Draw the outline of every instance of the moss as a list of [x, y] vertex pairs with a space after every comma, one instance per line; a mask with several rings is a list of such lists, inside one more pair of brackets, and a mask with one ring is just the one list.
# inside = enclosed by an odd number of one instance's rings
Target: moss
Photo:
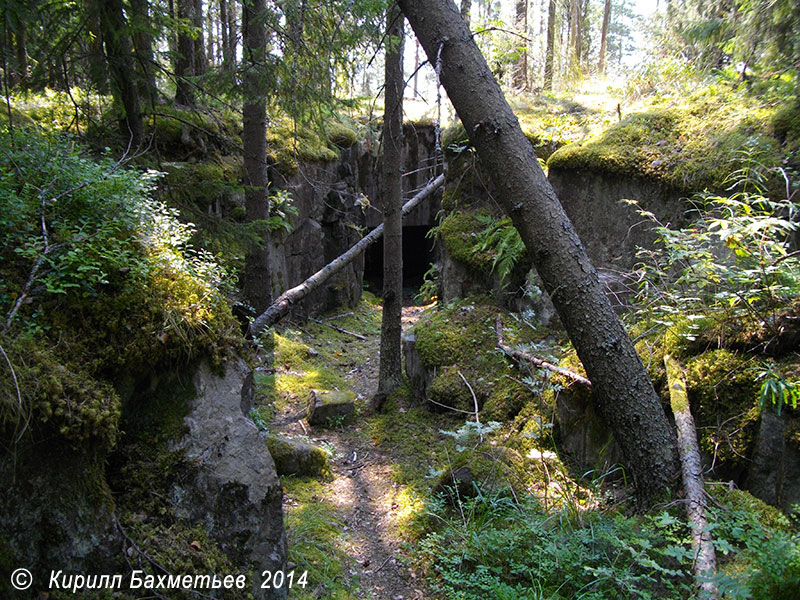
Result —
[[[296, 174], [298, 169], [298, 160], [309, 162], [327, 162], [335, 160], [338, 156], [338, 152], [330, 147], [331, 142], [326, 135], [307, 125], [295, 124], [289, 117], [279, 116], [272, 119], [267, 129], [267, 144], [268, 156], [270, 160], [283, 175], [290, 176]], [[331, 127], [336, 138], [341, 139], [344, 135], [345, 128], [332, 123]]]
[[455, 211], [446, 216], [438, 227], [438, 234], [452, 258], [479, 272], [490, 273], [495, 258], [490, 249], [481, 250], [478, 246], [478, 233], [486, 227], [479, 219], [479, 215], [489, 216], [487, 212], [479, 212]]
[[777, 508], [769, 505], [745, 491], [724, 485], [712, 485], [706, 486], [714, 500], [728, 510], [740, 510], [750, 515], [765, 529], [777, 531], [792, 532], [793, 527], [786, 515]]
[[315, 446], [308, 449], [307, 453], [298, 453], [294, 445], [287, 439], [281, 436], [272, 434], [267, 437], [267, 448], [274, 461], [279, 474], [286, 473], [289, 466], [300, 475], [307, 476], [317, 476], [327, 469], [328, 465], [327, 453], [321, 448]]
[[[427, 390], [429, 398], [440, 404], [469, 412], [474, 412], [473, 392], [480, 408], [486, 411], [485, 420], [489, 418], [502, 421], [512, 418], [533, 395], [531, 391], [514, 380], [517, 373], [496, 348], [495, 318], [504, 312], [496, 307], [474, 304], [474, 298], [427, 313], [415, 328], [417, 340], [416, 346], [425, 369], [437, 372]], [[529, 328], [524, 328], [508, 314], [504, 320], [504, 337], [508, 344], [531, 341], [535, 332]], [[472, 393], [464, 382], [464, 378], [470, 384]]]
[[164, 169], [167, 175], [164, 181], [173, 199], [183, 204], [191, 205], [205, 211], [211, 206], [216, 199], [223, 198], [233, 190], [238, 188], [241, 178], [241, 160], [235, 157], [227, 156], [195, 163], [181, 162], [164, 163]]
[[[755, 160], [769, 167], [781, 164], [785, 154], [778, 141], [769, 134], [768, 122], [775, 109], [762, 107], [737, 94], [717, 89], [712, 86], [699, 91], [685, 99], [683, 105], [668, 107], [652, 107], [629, 116], [600, 135], [581, 143], [571, 144], [557, 151], [548, 161], [549, 168], [601, 171], [624, 176], [635, 176], [656, 180], [671, 188], [683, 191], [722, 190], [728, 188], [728, 176], [748, 160]], [[771, 183], [776, 187], [779, 183], [776, 177]]]
[[785, 148], [796, 155], [800, 146], [800, 100], [795, 100], [795, 103], [788, 103], [777, 109], [772, 116], [770, 124], [772, 133]]
[[367, 434], [372, 443], [387, 451], [391, 451], [394, 462], [393, 478], [399, 485], [409, 485], [419, 491], [427, 489], [429, 485], [428, 475], [432, 466], [443, 463], [446, 459], [446, 454], [454, 452], [454, 444], [452, 439], [441, 434], [439, 430], [448, 430], [456, 428], [463, 420], [461, 415], [456, 417], [452, 414], [433, 414], [423, 407], [417, 406], [400, 409], [403, 404], [397, 396], [411, 397], [410, 389], [403, 388], [387, 399], [380, 414], [367, 421]]
[[121, 405], [119, 396], [109, 383], [92, 377], [76, 360], [67, 360], [54, 352], [44, 340], [25, 335], [12, 339], [0, 336], [4, 351], [14, 368], [15, 382], [6, 368], [1, 371], [0, 386], [4, 393], [0, 413], [0, 424], [10, 439], [26, 433], [40, 439], [58, 435], [76, 447], [93, 445], [106, 451], [113, 447], [118, 437]]
[[284, 488], [285, 502], [285, 523], [289, 553], [288, 560], [298, 565], [296, 571], [308, 570], [308, 587], [304, 589], [296, 588], [292, 589], [292, 596], [300, 600], [310, 600], [321, 596], [335, 600], [356, 600], [358, 585], [347, 567], [352, 559], [352, 549], [345, 547], [342, 532], [345, 526], [326, 487], [317, 478], [281, 477]]
[[749, 361], [747, 357], [723, 349], [709, 351], [686, 362], [686, 380], [693, 413], [698, 426], [701, 450], [707, 454], [731, 465], [742, 465], [746, 462], [747, 452], [752, 443], [758, 416], [758, 400], [759, 386], [748, 369]]

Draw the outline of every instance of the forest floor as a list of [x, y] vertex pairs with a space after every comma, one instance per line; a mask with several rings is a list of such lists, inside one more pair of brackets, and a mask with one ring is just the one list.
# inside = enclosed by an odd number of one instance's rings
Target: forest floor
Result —
[[[378, 387], [381, 306], [362, 302], [354, 312], [310, 322], [283, 333], [308, 346], [313, 365], [299, 365], [275, 346], [275, 386], [278, 396], [270, 427], [284, 435], [301, 438], [327, 450], [329, 457], [329, 471], [320, 478], [282, 477], [290, 559], [298, 571], [309, 570], [306, 590], [290, 592], [290, 597], [385, 600], [420, 600], [434, 597], [426, 591], [423, 576], [416, 571], [407, 544], [409, 540], [409, 519], [421, 506], [406, 481], [399, 473], [427, 468], [424, 456], [414, 456], [391, 442], [385, 430], [393, 427], [383, 414], [366, 416], [361, 413]], [[289, 379], [295, 376], [325, 382], [343, 380], [345, 389], [355, 393], [356, 417], [352, 422], [331, 428], [311, 428], [305, 420], [296, 418], [303, 412], [305, 400], [304, 387], [295, 391], [280, 383], [282, 375]], [[391, 397], [389, 412], [403, 416], [421, 410], [404, 392]], [[408, 306], [403, 308], [403, 330], [413, 327], [426, 307]], [[438, 435], [436, 417], [427, 424], [416, 426], [426, 428], [424, 436]], [[321, 323], [332, 324], [366, 339], [331, 329]], [[419, 464], [405, 466], [398, 464], [410, 460]]]

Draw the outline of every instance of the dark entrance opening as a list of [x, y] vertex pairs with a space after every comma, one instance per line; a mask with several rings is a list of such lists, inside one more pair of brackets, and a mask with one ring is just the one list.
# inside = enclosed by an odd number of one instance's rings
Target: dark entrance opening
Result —
[[[429, 270], [434, 258], [433, 248], [434, 240], [426, 237], [430, 228], [426, 226], [403, 226], [403, 305], [411, 305], [415, 303], [415, 299], [424, 280], [424, 274]], [[365, 253], [364, 282], [366, 289], [378, 296], [382, 295], [383, 281], [383, 243], [382, 239], [368, 248]]]

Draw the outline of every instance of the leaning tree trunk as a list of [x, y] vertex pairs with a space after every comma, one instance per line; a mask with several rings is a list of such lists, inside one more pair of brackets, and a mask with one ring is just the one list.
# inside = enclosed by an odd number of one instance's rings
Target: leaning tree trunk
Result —
[[533, 147], [523, 133], [499, 86], [452, 0], [398, 0], [431, 62], [441, 53], [442, 62], [441, 80], [479, 156], [497, 189], [498, 200], [512, 219], [526, 246], [593, 385], [599, 410], [611, 427], [632, 472], [637, 489], [643, 499], [652, 499], [672, 486], [679, 471], [675, 435], [644, 368], [626, 332], [606, 297], [604, 289], [572, 225], [538, 163]]
[[404, 85], [403, 66], [404, 18], [399, 8], [394, 4], [387, 12], [387, 33], [386, 40], [383, 149], [381, 164], [384, 226], [383, 251], [383, 305], [380, 350], [380, 361], [377, 404], [402, 383], [401, 356], [402, 268], [402, 188], [401, 184], [403, 137], [403, 89]]
[[266, 143], [266, 108], [265, 87], [262, 74], [265, 64], [267, 38], [265, 20], [266, 0], [244, 0], [242, 13], [244, 48], [243, 62], [245, 70], [244, 75], [243, 130], [242, 134], [246, 217], [248, 222], [262, 221], [259, 243], [252, 243], [245, 257], [243, 289], [245, 300], [258, 312], [265, 310], [271, 303], [272, 296], [269, 252], [270, 234], [266, 221], [269, 215], [269, 210]]
[[680, 363], [669, 355], [664, 355], [664, 361], [670, 396], [670, 402], [676, 425], [687, 516], [691, 529], [692, 545], [695, 552], [694, 568], [696, 585], [702, 592], [702, 599], [715, 600], [718, 596], [718, 589], [715, 581], [716, 569], [716, 558], [711, 533], [706, 515], [706, 506], [702, 463], [695, 425], [690, 409], [685, 379]]

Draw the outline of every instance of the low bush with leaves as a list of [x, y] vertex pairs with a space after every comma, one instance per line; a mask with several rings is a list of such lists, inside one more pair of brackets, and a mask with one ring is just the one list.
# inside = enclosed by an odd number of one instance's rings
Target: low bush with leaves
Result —
[[[96, 159], [88, 155], [70, 139], [17, 129], [0, 133], [0, 202], [5, 209], [0, 214], [0, 327], [5, 360], [0, 365], [0, 385], [4, 393], [1, 418], [4, 428], [19, 431], [22, 423], [49, 424], [73, 442], [99, 437], [105, 445], [113, 445], [120, 403], [109, 383], [122, 368], [134, 375], [149, 368], [166, 366], [204, 354], [221, 361], [240, 337], [225, 295], [230, 284], [228, 274], [210, 255], [187, 245], [193, 227], [178, 220], [176, 212], [151, 197], [157, 174], [131, 171], [107, 158]], [[48, 374], [45, 380], [35, 374], [44, 368]]]

